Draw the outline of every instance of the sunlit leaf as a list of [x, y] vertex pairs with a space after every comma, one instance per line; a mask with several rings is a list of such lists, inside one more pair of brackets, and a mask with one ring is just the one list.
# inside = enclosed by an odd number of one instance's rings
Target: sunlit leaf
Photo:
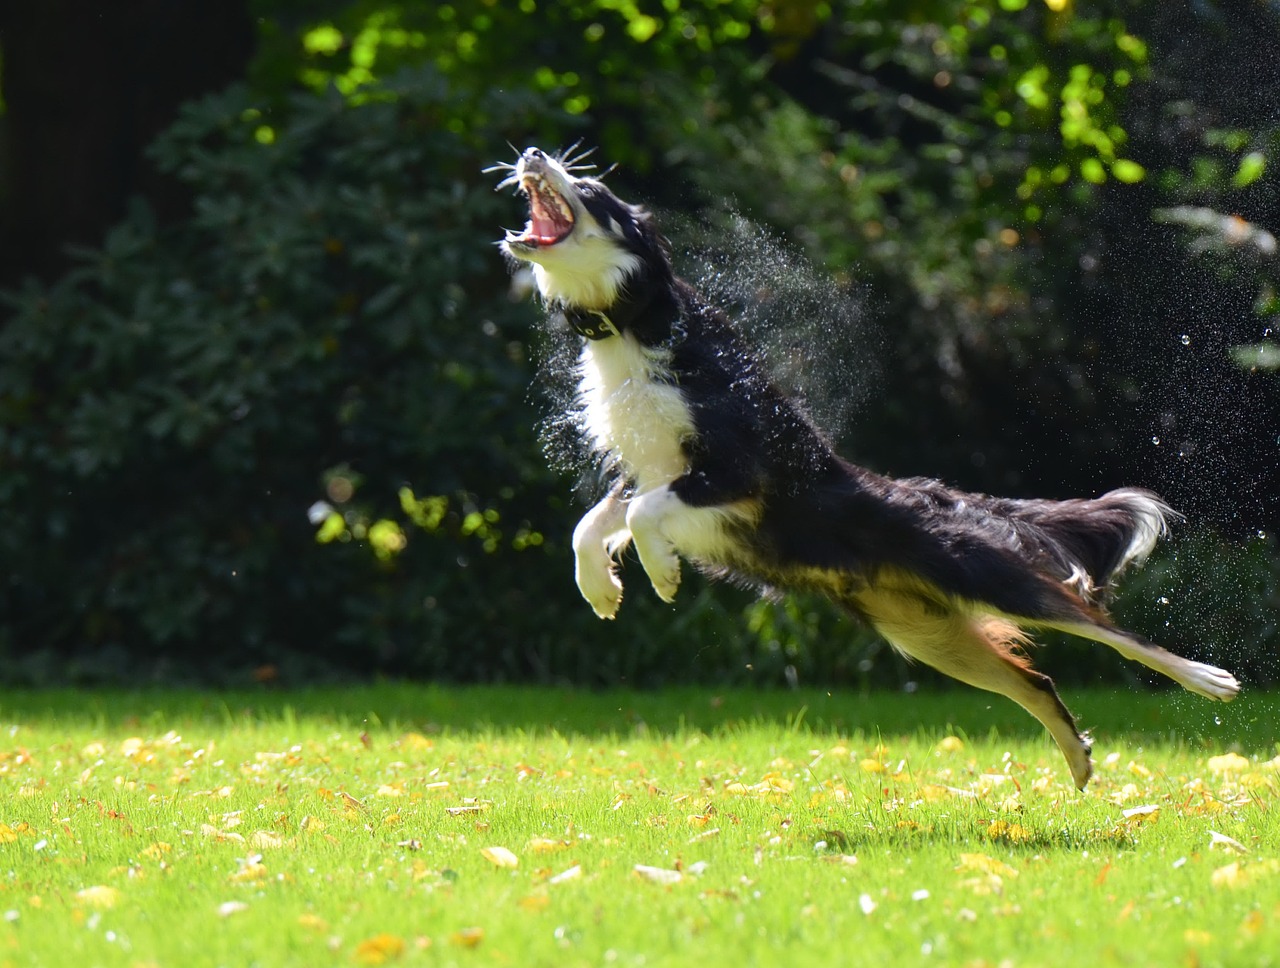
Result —
[[108, 886], [97, 885], [78, 890], [75, 896], [79, 902], [89, 907], [99, 909], [109, 909], [115, 907], [119, 902], [121, 894], [118, 889]]
[[519, 858], [506, 847], [497, 846], [482, 848], [481, 853], [491, 864], [501, 868], [516, 868], [519, 864]]
[[450, 937], [450, 942], [456, 945], [469, 948], [478, 946], [484, 939], [484, 930], [479, 927], [468, 927], [453, 933]]
[[357, 944], [354, 951], [354, 958], [358, 963], [368, 965], [379, 965], [400, 957], [404, 954], [406, 947], [404, 940], [399, 936], [387, 933], [373, 936], [362, 941]]
[[1210, 849], [1219, 849], [1230, 853], [1247, 854], [1249, 849], [1237, 840], [1229, 836], [1210, 829]]
[[228, 881], [233, 884], [260, 884], [268, 878], [269, 873], [266, 867], [258, 861], [245, 864], [238, 870], [228, 877]]
[[997, 875], [1001, 877], [1014, 878], [1020, 875], [1017, 870], [999, 860], [983, 854], [973, 853], [961, 853], [960, 861], [955, 869], [959, 872], [973, 872]]
[[581, 865], [575, 864], [562, 872], [551, 877], [547, 883], [552, 884], [560, 884], [581, 878], [583, 873]]
[[1207, 767], [1211, 772], [1218, 773], [1240, 772], [1250, 768], [1251, 764], [1247, 758], [1237, 753], [1231, 752], [1225, 754], [1208, 758]]
[[1004, 841], [1010, 843], [1022, 843], [1031, 839], [1033, 835], [1030, 831], [1018, 824], [1001, 821], [995, 821], [987, 827], [987, 837], [992, 840]]
[[534, 837], [527, 843], [526, 848], [530, 853], [548, 853], [560, 851], [566, 849], [571, 845], [569, 841], [538, 837]]
[[680, 882], [684, 876], [680, 871], [639, 864], [633, 866], [633, 872], [642, 879], [655, 883], [666, 885], [672, 885]]

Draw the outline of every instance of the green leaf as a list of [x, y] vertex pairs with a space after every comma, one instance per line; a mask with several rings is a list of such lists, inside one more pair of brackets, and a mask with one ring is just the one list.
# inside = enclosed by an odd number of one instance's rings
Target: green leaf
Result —
[[1260, 152], [1254, 151], [1242, 156], [1238, 169], [1232, 178], [1232, 185], [1237, 188], [1244, 188], [1258, 180], [1264, 173], [1266, 166], [1266, 157]]
[[1111, 172], [1118, 181], [1129, 184], [1141, 182], [1146, 177], [1146, 170], [1142, 165], [1127, 159], [1117, 159], [1112, 165]]

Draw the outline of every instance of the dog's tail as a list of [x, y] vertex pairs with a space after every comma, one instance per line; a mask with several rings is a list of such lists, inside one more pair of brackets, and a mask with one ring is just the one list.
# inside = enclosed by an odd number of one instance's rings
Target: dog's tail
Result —
[[1015, 529], [1033, 552], [1039, 551], [1041, 569], [1047, 567], [1052, 575], [1073, 586], [1087, 601], [1108, 587], [1113, 579], [1132, 566], [1141, 564], [1168, 530], [1169, 522], [1180, 517], [1154, 493], [1142, 489], [1126, 488], [1109, 492], [1097, 498], [1060, 501], [1008, 501], [1006, 511]]

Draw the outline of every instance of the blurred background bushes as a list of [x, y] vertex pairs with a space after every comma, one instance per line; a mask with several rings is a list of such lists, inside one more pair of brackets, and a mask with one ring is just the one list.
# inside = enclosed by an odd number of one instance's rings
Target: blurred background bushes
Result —
[[[633, 561], [620, 620], [600, 624], [576, 595], [567, 535], [595, 483], [538, 438], [553, 404], [536, 382], [565, 349], [539, 327], [540, 312], [509, 279], [492, 242], [524, 212], [480, 170], [522, 145], [594, 144], [616, 190], [666, 213], [686, 269], [707, 276], [718, 238], [739, 267], [728, 296], [775, 305], [795, 334], [766, 333], [810, 374], [815, 411], [832, 415], [848, 456], [892, 474], [929, 473], [974, 490], [1063, 498], [1133, 483], [1162, 490], [1193, 522], [1127, 589], [1118, 613], [1157, 640], [1271, 681], [1280, 591], [1280, 377], [1277, 373], [1280, 11], [1244, 0], [1179, 7], [1120, 2], [940, 0], [904, 8], [879, 0], [774, 4], [703, 0], [411, 4], [265, 1], [220, 5], [216, 23], [167, 22], [144, 0], [112, 13], [124, 59], [130, 23], [211, 52], [144, 63], [125, 87], [106, 66], [89, 105], [175, 103], [154, 139], [141, 119], [101, 135], [131, 178], [114, 178], [31, 132], [76, 119], [62, 90], [97, 57], [49, 12], [0, 13], [4, 104], [0, 356], [0, 677], [21, 681], [312, 679], [356, 675], [654, 684], [675, 680], [910, 684], [923, 674], [816, 600], [763, 603], [689, 579], [675, 609], [657, 603]], [[1047, 652], [1040, 664], [1071, 679], [1078, 651]], [[102, 197], [69, 213], [73, 184]], [[33, 53], [63, 43], [64, 57], [33, 66]]]

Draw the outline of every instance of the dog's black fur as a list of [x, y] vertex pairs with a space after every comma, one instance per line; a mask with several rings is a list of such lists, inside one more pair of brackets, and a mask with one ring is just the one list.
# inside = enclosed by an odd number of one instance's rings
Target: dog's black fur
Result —
[[760, 357], [726, 317], [674, 274], [667, 244], [648, 213], [619, 199], [599, 180], [574, 174], [582, 167], [528, 148], [502, 184], [516, 184], [531, 200], [531, 220], [524, 233], [509, 233], [502, 246], [512, 260], [533, 263], [538, 287], [552, 310], [585, 338], [581, 362], [580, 423], [615, 478], [611, 493], [586, 515], [575, 533], [579, 588], [601, 617], [613, 618], [622, 597], [614, 557], [632, 540], [658, 594], [669, 601], [676, 593], [680, 556], [712, 574], [767, 590], [819, 589], [873, 625], [900, 651], [963, 681], [1007, 695], [1040, 719], [1058, 742], [1081, 789], [1091, 774], [1089, 747], [1047, 677], [1034, 671], [1021, 648], [1027, 641], [1021, 627], [1057, 628], [1105, 643], [1206, 696], [1230, 701], [1239, 686], [1228, 672], [1181, 658], [1111, 624], [1099, 602], [1117, 574], [1149, 554], [1172, 512], [1151, 492], [1124, 488], [1091, 500], [1012, 500], [959, 492], [930, 479], [893, 480], [842, 460], [802, 410], [777, 389]]

